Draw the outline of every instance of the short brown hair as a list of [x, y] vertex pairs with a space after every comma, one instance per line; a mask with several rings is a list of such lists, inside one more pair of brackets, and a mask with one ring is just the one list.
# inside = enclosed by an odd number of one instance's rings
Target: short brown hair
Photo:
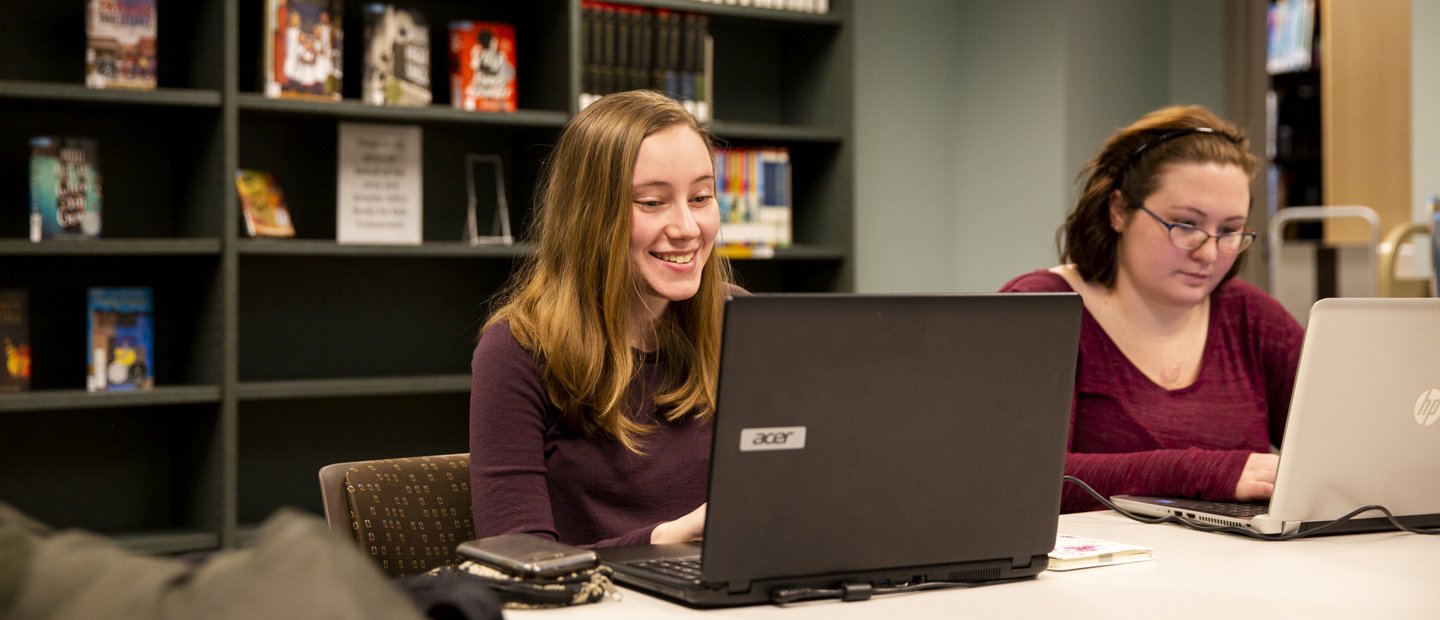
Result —
[[[1119, 234], [1110, 226], [1109, 204], [1112, 191], [1119, 189], [1128, 209], [1133, 209], [1158, 189], [1159, 178], [1165, 167], [1177, 163], [1211, 163], [1236, 165], [1251, 179], [1258, 169], [1258, 161], [1249, 150], [1248, 138], [1236, 125], [1222, 119], [1202, 105], [1165, 107], [1151, 112], [1110, 136], [1090, 161], [1083, 166], [1077, 178], [1082, 190], [1077, 203], [1057, 233], [1061, 263], [1074, 263], [1082, 279], [1113, 287], [1116, 277]], [[1225, 276], [1226, 281], [1237, 273], [1243, 262], [1243, 253]]]

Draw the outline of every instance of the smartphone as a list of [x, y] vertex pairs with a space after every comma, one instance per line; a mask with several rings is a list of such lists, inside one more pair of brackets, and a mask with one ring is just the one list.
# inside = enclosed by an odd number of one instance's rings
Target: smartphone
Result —
[[545, 538], [525, 533], [510, 533], [461, 543], [456, 551], [465, 558], [493, 566], [508, 573], [525, 578], [557, 576], [594, 567], [599, 563], [598, 555], [592, 550], [581, 549]]

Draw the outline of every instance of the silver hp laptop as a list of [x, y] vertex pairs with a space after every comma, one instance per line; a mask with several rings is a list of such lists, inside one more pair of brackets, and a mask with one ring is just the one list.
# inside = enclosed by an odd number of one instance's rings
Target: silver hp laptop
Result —
[[[1267, 504], [1227, 504], [1168, 498], [1117, 496], [1111, 499], [1122, 508], [1151, 516], [1171, 515], [1212, 525], [1230, 525], [1269, 535], [1313, 530], [1364, 505], [1382, 505], [1411, 527], [1440, 527], [1440, 299], [1404, 298], [1375, 299], [1335, 298], [1318, 301], [1311, 310], [1286, 427], [1273, 497]], [[1335, 533], [1394, 529], [1380, 513], [1371, 511], [1331, 530]]]
[[752, 295], [727, 301], [704, 543], [604, 548], [600, 554], [623, 584], [694, 606], [721, 606], [784, 601], [784, 593], [819, 593], [847, 586], [885, 590], [913, 584], [984, 581], [1032, 576], [1044, 569], [1055, 537], [1082, 302], [1074, 294], [910, 295]]

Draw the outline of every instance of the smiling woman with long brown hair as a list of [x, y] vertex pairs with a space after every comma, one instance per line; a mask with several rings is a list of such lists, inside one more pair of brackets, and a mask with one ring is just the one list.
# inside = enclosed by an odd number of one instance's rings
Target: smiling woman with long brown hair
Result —
[[584, 547], [697, 540], [702, 533], [724, 299], [734, 289], [728, 263], [713, 251], [719, 223], [711, 134], [677, 103], [650, 91], [611, 94], [590, 105], [566, 126], [546, 165], [537, 205], [538, 248], [510, 284], [483, 330], [473, 358], [470, 435], [473, 516], [477, 536], [526, 531]]

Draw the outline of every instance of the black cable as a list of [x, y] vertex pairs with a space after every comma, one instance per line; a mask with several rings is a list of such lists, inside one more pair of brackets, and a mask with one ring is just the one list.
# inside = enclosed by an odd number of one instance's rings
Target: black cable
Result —
[[790, 588], [777, 588], [771, 592], [771, 602], [778, 605], [813, 600], [833, 598], [848, 602], [866, 600], [874, 596], [943, 589], [986, 586], [1029, 579], [1034, 576], [980, 581], [936, 581], [890, 586], [876, 586], [863, 582], [847, 583], [838, 588], [812, 588], [808, 587]]
[[1423, 535], [1433, 535], [1440, 534], [1440, 528], [1428, 529], [1415, 528], [1402, 523], [1384, 506], [1376, 505], [1361, 506], [1330, 522], [1310, 530], [1293, 532], [1288, 534], [1266, 534], [1234, 526], [1214, 525], [1178, 516], [1151, 517], [1130, 512], [1116, 505], [1083, 481], [1073, 476], [1065, 475], [1063, 480], [1077, 485], [1106, 507], [1124, 516], [1136, 521], [1149, 524], [1174, 523], [1199, 531], [1231, 533], [1266, 541], [1285, 541], [1323, 534], [1349, 521], [1360, 514], [1371, 511], [1379, 511], [1395, 528], [1409, 533]]

